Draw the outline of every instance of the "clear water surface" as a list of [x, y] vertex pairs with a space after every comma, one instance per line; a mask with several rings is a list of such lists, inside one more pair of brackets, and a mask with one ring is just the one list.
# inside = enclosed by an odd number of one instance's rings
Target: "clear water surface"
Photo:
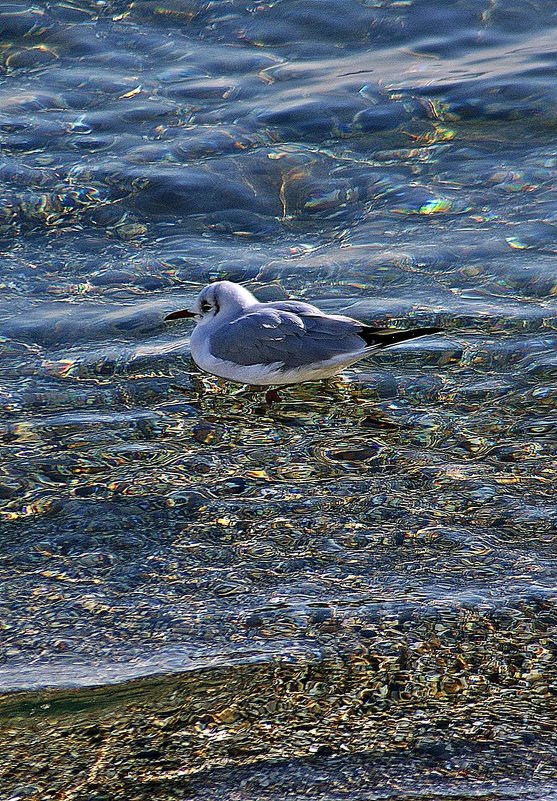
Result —
[[[557, 8], [552, 0], [232, 0], [68, 2], [3, 3], [0, 8], [0, 384], [3, 445], [0, 459], [1, 695], [6, 797], [83, 798], [287, 797], [416, 798], [551, 798], [557, 778], [556, 710], [557, 180]], [[188, 324], [168, 327], [163, 315], [188, 304], [206, 282], [220, 277], [242, 282], [263, 300], [293, 297], [379, 325], [440, 325], [444, 335], [407, 344], [349, 371], [336, 386], [304, 385], [287, 390], [281, 403], [268, 409], [257, 396], [220, 387], [189, 361]]]

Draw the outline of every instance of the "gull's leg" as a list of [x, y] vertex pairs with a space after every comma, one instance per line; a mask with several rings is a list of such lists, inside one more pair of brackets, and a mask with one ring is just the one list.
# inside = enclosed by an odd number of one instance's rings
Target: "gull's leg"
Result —
[[279, 402], [281, 399], [279, 392], [275, 387], [266, 391], [265, 399], [268, 406], [272, 406], [273, 402]]

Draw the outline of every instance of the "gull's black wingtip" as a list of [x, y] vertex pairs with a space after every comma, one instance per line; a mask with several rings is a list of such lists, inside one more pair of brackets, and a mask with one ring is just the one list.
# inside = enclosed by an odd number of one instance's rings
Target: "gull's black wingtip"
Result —
[[425, 327], [402, 331], [393, 329], [389, 330], [383, 330], [367, 326], [363, 326], [360, 335], [369, 347], [385, 348], [407, 341], [429, 335], [442, 333], [443, 329], [434, 326], [430, 327]]

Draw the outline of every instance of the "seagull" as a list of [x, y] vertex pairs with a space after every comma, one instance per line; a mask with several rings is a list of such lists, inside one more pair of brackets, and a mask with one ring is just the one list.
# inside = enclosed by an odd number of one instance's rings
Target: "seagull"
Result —
[[[275, 387], [329, 378], [380, 350], [408, 340], [440, 332], [438, 327], [426, 327], [409, 330], [388, 330], [372, 327], [346, 316], [326, 314], [315, 306], [295, 300], [260, 302], [244, 286], [224, 280], [209, 284], [199, 293], [192, 310], [179, 310], [166, 315], [165, 322], [191, 317], [197, 323], [191, 336], [191, 355], [200, 370], [232, 382], [260, 387]], [[278, 399], [277, 390], [268, 390], [267, 403]]]

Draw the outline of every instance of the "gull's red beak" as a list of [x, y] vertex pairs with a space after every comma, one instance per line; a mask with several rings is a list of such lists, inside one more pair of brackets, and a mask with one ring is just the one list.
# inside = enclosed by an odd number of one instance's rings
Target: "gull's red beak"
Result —
[[184, 318], [192, 318], [196, 316], [195, 313], [188, 310], [182, 310], [176, 311], [171, 313], [164, 318], [165, 321], [169, 321]]

